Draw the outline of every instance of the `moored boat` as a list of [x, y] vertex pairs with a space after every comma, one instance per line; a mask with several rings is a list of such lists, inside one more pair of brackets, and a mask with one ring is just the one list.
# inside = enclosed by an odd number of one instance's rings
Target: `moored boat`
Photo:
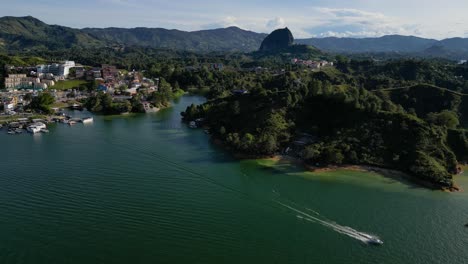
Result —
[[35, 126], [29, 126], [28, 125], [27, 130], [29, 133], [33, 133], [33, 134], [37, 133], [41, 131], [41, 128], [39, 128]]
[[34, 134], [35, 133], [41, 132], [42, 129], [46, 129], [47, 128], [45, 124], [41, 122], [37, 122], [32, 124], [27, 127], [27, 131]]
[[89, 123], [93, 122], [93, 117], [86, 117], [82, 119], [81, 122], [84, 123]]

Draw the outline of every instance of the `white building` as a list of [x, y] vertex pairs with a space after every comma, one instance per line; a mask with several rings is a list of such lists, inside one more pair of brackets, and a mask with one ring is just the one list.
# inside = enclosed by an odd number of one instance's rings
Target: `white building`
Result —
[[54, 76], [59, 76], [68, 77], [71, 68], [75, 67], [75, 62], [73, 61], [66, 61], [60, 64], [56, 63], [45, 65], [38, 65], [37, 68], [37, 75], [41, 77], [44, 75], [48, 75], [51, 74]]

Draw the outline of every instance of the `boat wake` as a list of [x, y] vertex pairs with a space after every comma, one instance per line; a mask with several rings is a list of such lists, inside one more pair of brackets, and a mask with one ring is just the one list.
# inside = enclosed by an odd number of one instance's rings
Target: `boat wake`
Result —
[[[339, 233], [350, 237], [360, 241], [367, 244], [378, 245], [384, 244], [383, 242], [379, 237], [359, 231], [347, 226], [343, 226], [331, 221], [318, 218], [317, 216], [314, 216], [283, 203], [277, 201], [278, 204], [295, 212], [298, 213], [297, 218], [307, 221], [311, 222], [318, 223]], [[309, 210], [313, 212], [317, 215], [319, 215], [318, 213], [310, 209]]]

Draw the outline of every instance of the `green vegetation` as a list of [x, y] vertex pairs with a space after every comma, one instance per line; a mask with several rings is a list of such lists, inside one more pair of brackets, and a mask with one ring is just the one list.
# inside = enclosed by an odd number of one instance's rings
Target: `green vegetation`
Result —
[[31, 102], [28, 106], [28, 108], [36, 112], [48, 114], [52, 113], [53, 111], [51, 108], [55, 101], [54, 97], [49, 93], [45, 92], [44, 92], [32, 98]]
[[76, 29], [55, 25], [48, 25], [34, 17], [0, 17], [0, 39], [2, 44], [0, 50], [11, 51], [38, 50], [56, 50], [72, 48], [93, 48], [111, 46], [117, 50], [124, 46], [134, 46], [196, 51], [201, 52], [224, 51], [239, 51], [246, 52], [258, 49], [265, 35], [232, 27], [222, 29], [206, 30], [190, 32], [157, 28], [136, 28], [132, 29], [120, 28], [108, 28], [100, 29], [96, 28]]
[[[405, 60], [376, 63], [368, 61], [350, 61], [344, 58], [337, 58], [337, 68], [318, 72], [294, 71], [275, 76], [266, 74], [238, 76], [239, 88], [248, 90], [248, 94], [238, 94], [220, 90], [211, 93], [211, 100], [202, 105], [189, 107], [181, 116], [188, 121], [203, 117], [213, 137], [222, 142], [232, 151], [250, 156], [266, 156], [292, 149], [291, 155], [295, 155], [308, 163], [318, 166], [333, 164], [362, 164], [399, 169], [413, 176], [416, 180], [442, 187], [452, 187], [452, 174], [457, 173], [457, 162], [466, 160], [468, 147], [465, 129], [468, 124], [468, 98], [464, 95], [467, 79], [464, 74], [466, 66], [450, 64], [443, 66], [438, 62]], [[294, 142], [305, 132], [311, 140], [298, 147]], [[443, 88], [434, 85], [445, 84]]]
[[114, 102], [112, 96], [106, 93], [101, 92], [93, 96], [88, 98], [84, 105], [89, 111], [111, 115], [124, 113], [132, 111], [132, 104], [128, 100], [124, 100], [120, 102]]
[[49, 89], [65, 90], [74, 89], [78, 89], [89, 86], [89, 82], [84, 80], [66, 80], [64, 81], [59, 81], [53, 86], [49, 87]]

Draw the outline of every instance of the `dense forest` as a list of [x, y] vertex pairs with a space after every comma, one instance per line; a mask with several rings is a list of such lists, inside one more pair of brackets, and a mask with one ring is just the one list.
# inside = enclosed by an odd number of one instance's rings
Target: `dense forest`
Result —
[[[405, 60], [382, 62], [348, 60], [343, 57], [337, 57], [337, 67], [316, 72], [293, 70], [283, 74], [244, 76], [238, 86], [229, 86], [231, 90], [211, 93], [211, 100], [202, 105], [189, 107], [182, 114], [186, 121], [203, 118], [213, 137], [235, 152], [256, 156], [272, 155], [294, 147], [293, 143], [304, 133], [308, 135], [309, 142], [292, 153], [311, 164], [322, 166], [333, 164], [362, 164], [399, 169], [408, 173], [416, 179], [439, 186], [450, 187], [452, 183], [452, 175], [458, 172], [457, 163], [466, 161], [468, 143], [465, 129], [468, 124], [467, 82], [467, 66], [435, 61]], [[249, 92], [240, 94], [233, 89], [241, 89]]]

